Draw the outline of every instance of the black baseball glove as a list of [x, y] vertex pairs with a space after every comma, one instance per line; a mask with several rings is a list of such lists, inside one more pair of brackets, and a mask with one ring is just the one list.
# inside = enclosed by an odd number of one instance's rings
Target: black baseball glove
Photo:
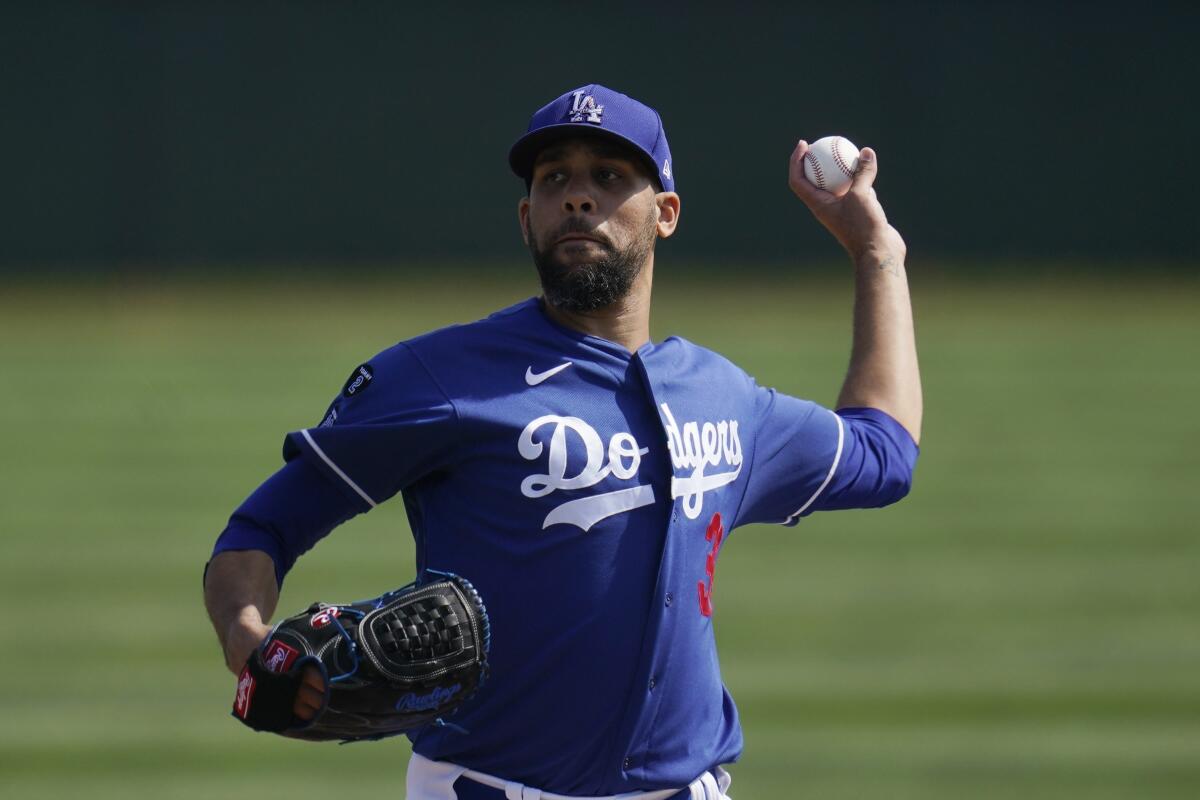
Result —
[[[486, 677], [489, 628], [485, 607], [471, 583], [458, 576], [437, 572], [435, 581], [403, 587], [375, 599], [343, 605], [316, 603], [300, 614], [281, 621], [251, 656], [239, 678], [232, 714], [251, 728], [301, 739], [355, 741], [396, 735], [441, 721], [471, 696]], [[295, 718], [292, 709], [301, 684], [301, 672], [308, 663], [317, 666], [324, 680], [325, 698], [321, 710], [308, 722]]]

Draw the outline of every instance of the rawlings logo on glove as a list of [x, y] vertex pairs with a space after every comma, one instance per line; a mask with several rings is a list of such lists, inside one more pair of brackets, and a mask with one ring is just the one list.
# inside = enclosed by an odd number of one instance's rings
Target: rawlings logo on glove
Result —
[[[314, 604], [303, 612], [280, 622], [252, 655], [240, 674], [232, 714], [251, 728], [301, 739], [356, 741], [397, 735], [432, 723], [453, 712], [472, 695], [486, 677], [489, 636], [487, 613], [480, 597], [468, 581], [455, 575], [443, 575], [437, 582], [404, 587], [374, 599], [350, 604]], [[325, 691], [323, 707], [307, 722], [294, 716], [293, 707], [302, 682], [302, 671], [311, 664], [320, 672]]]

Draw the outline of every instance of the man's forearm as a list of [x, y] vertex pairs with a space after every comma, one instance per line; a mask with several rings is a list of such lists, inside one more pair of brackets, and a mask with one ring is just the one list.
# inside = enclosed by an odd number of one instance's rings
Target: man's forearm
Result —
[[868, 407], [885, 412], [906, 428], [915, 441], [919, 441], [922, 415], [922, 401], [911, 306], [904, 263], [907, 248], [901, 236], [889, 223], [872, 187], [879, 169], [874, 149], [862, 148], [848, 192], [837, 196], [817, 188], [804, 176], [804, 160], [810, 148], [802, 139], [793, 151], [789, 168], [789, 186], [847, 251], [856, 266], [856, 284], [853, 344], [849, 369], [838, 400], [838, 407]]
[[885, 412], [901, 423], [919, 443], [923, 406], [911, 304], [902, 252], [886, 251], [882, 254], [871, 252], [857, 258], [853, 343], [849, 369], [838, 399], [838, 407], [871, 407]]
[[219, 552], [210, 563], [205, 577], [204, 592], [205, 605], [226, 657], [227, 666], [236, 673], [244, 663], [255, 645], [266, 634], [266, 624], [274, 613], [278, 599], [274, 562], [266, 553], [255, 550]]

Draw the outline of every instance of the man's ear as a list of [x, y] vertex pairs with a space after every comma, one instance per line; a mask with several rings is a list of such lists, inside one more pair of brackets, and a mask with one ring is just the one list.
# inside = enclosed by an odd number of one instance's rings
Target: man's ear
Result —
[[658, 211], [657, 224], [657, 235], [661, 238], [667, 238], [673, 234], [678, 223], [681, 205], [679, 195], [674, 192], [661, 192], [656, 194], [655, 200]]
[[529, 246], [529, 234], [528, 219], [530, 202], [528, 196], [520, 198], [518, 205], [518, 214], [522, 237], [526, 246]]

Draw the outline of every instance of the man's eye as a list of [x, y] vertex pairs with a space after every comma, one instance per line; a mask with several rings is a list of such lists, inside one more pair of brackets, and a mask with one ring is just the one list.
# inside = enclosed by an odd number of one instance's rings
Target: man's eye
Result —
[[552, 170], [547, 172], [543, 175], [542, 180], [545, 183], [553, 183], [560, 182], [565, 179], [565, 175], [562, 171]]
[[598, 170], [598, 177], [603, 182], [610, 183], [620, 179], [620, 174], [614, 170], [606, 168]]

